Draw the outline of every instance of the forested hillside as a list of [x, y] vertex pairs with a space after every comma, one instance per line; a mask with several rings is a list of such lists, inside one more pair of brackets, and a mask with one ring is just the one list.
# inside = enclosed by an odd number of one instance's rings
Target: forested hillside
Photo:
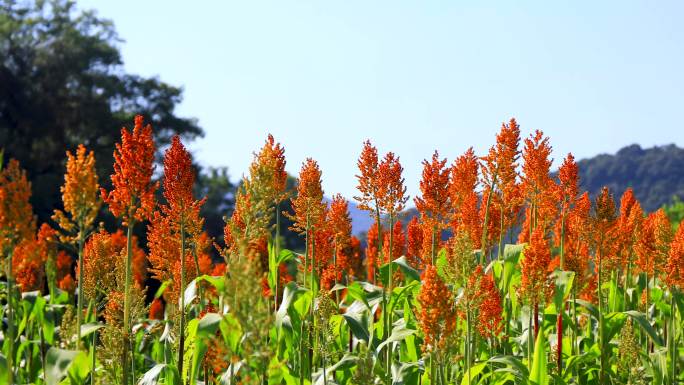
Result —
[[626, 188], [632, 187], [636, 195], [645, 210], [652, 211], [672, 201], [673, 196], [684, 197], [684, 149], [680, 148], [673, 144], [643, 149], [637, 143], [623, 148], [613, 155], [603, 154], [587, 159], [578, 162], [581, 186], [593, 195], [597, 194], [604, 185], [609, 187], [616, 196], [620, 196]]

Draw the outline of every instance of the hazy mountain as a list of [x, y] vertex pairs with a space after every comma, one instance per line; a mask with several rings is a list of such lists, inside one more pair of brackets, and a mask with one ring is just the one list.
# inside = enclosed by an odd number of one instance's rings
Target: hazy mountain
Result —
[[623, 148], [613, 155], [601, 154], [578, 162], [581, 184], [582, 188], [594, 195], [604, 186], [608, 186], [615, 196], [616, 202], [619, 202], [619, 198], [626, 188], [631, 187], [645, 210], [652, 211], [672, 201], [674, 195], [684, 199], [684, 149], [680, 148], [673, 144], [643, 149], [638, 145], [634, 144]]

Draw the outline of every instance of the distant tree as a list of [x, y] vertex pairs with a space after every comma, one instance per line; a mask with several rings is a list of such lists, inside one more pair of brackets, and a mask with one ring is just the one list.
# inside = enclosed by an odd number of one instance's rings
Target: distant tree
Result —
[[196, 196], [206, 197], [206, 201], [201, 210], [200, 214], [205, 220], [205, 227], [209, 236], [215, 239], [218, 244], [223, 244], [223, 228], [225, 224], [224, 217], [229, 217], [234, 208], [234, 197], [235, 187], [228, 177], [228, 173], [226, 168], [209, 168], [198, 175]]
[[174, 110], [182, 98], [182, 89], [169, 85], [156, 78], [147, 78], [125, 73], [118, 45], [119, 41], [113, 25], [110, 21], [100, 18], [92, 11], [78, 11], [73, 1], [63, 0], [41, 1], [28, 1], [0, 0], [0, 145], [5, 151], [5, 159], [16, 158], [27, 171], [33, 185], [32, 203], [40, 221], [46, 221], [61, 202], [59, 189], [64, 173], [65, 151], [74, 150], [80, 142], [95, 151], [100, 182], [107, 187], [112, 168], [112, 153], [122, 126], [131, 126], [135, 114], [142, 114], [154, 127], [155, 139], [161, 151], [175, 133], [181, 135], [186, 142], [203, 135], [195, 119], [179, 117]]
[[634, 144], [621, 149], [614, 155], [602, 154], [578, 162], [581, 187], [595, 196], [604, 185], [610, 188], [611, 192], [619, 197], [627, 187], [632, 187], [636, 197], [641, 203], [643, 208], [648, 211], [653, 211], [670, 202], [673, 196], [684, 198], [684, 149], [678, 147], [674, 144], [643, 149], [638, 145]]

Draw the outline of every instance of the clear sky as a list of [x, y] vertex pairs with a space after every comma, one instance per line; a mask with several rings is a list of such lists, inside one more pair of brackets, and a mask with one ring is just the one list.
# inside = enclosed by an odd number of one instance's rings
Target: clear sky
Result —
[[420, 162], [437, 150], [451, 161], [472, 145], [480, 155], [490, 147], [502, 122], [516, 116], [525, 135], [538, 128], [550, 136], [556, 162], [571, 151], [579, 158], [616, 150], [633, 142], [646, 146], [673, 143], [684, 145], [684, 132], [680, 115], [684, 109], [684, 1], [296, 1], [87, 1], [79, 1], [80, 8], [96, 8], [100, 16], [112, 19], [123, 41], [121, 46], [127, 71], [147, 76], [157, 75], [164, 81], [184, 87], [185, 93], [179, 114], [198, 118], [207, 135], [190, 146], [203, 165], [226, 166], [235, 181], [246, 171], [254, 150], [260, 147], [269, 132], [285, 145], [289, 172], [296, 175], [304, 158], [313, 157], [321, 166], [327, 196], [339, 191], [351, 199], [355, 192], [356, 161], [364, 139], [371, 139], [381, 152], [393, 151], [401, 157], [409, 193], [415, 197], [422, 167]]

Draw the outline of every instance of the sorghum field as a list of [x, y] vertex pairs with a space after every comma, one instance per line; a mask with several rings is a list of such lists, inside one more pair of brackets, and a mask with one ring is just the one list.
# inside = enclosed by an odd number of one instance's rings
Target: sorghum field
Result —
[[[523, 139], [515, 119], [502, 125], [488, 154], [476, 154], [471, 149], [449, 162], [436, 153], [424, 163], [419, 195], [409, 203], [399, 157], [393, 153], [380, 154], [371, 142], [359, 143], [357, 204], [376, 220], [363, 242], [352, 236], [348, 202], [339, 194], [326, 201], [321, 186], [322, 171], [312, 158], [302, 164], [295, 196], [286, 193], [285, 149], [270, 136], [258, 151], [235, 196], [236, 208], [226, 220], [222, 261], [210, 256], [217, 244], [203, 232], [202, 197], [192, 196], [195, 176], [190, 155], [177, 136], [165, 153], [162, 175], [154, 170], [153, 128], [138, 116], [132, 129], [124, 128], [114, 153], [110, 192], [100, 188], [93, 153], [83, 146], [68, 153], [62, 195], [64, 211], [54, 211], [54, 225], [36, 223], [29, 200], [32, 188], [19, 162], [9, 159], [0, 171], [0, 249], [4, 261], [2, 345], [0, 384], [358, 384], [672, 384], [684, 382], [683, 320], [684, 316], [684, 227], [669, 221], [664, 211], [644, 212], [630, 189], [618, 198], [605, 188], [596, 198], [580, 191], [577, 164], [569, 153], [556, 173], [551, 171], [552, 144], [540, 130]], [[305, 250], [286, 250], [280, 243], [284, 216], [307, 243]], [[118, 218], [119, 229], [107, 232], [95, 219], [102, 206]], [[151, 303], [145, 299], [148, 275], [162, 282]], [[420, 216], [402, 222], [405, 207], [415, 204]], [[134, 236], [135, 231], [146, 231], [146, 243]], [[160, 188], [164, 199], [155, 199]]]

